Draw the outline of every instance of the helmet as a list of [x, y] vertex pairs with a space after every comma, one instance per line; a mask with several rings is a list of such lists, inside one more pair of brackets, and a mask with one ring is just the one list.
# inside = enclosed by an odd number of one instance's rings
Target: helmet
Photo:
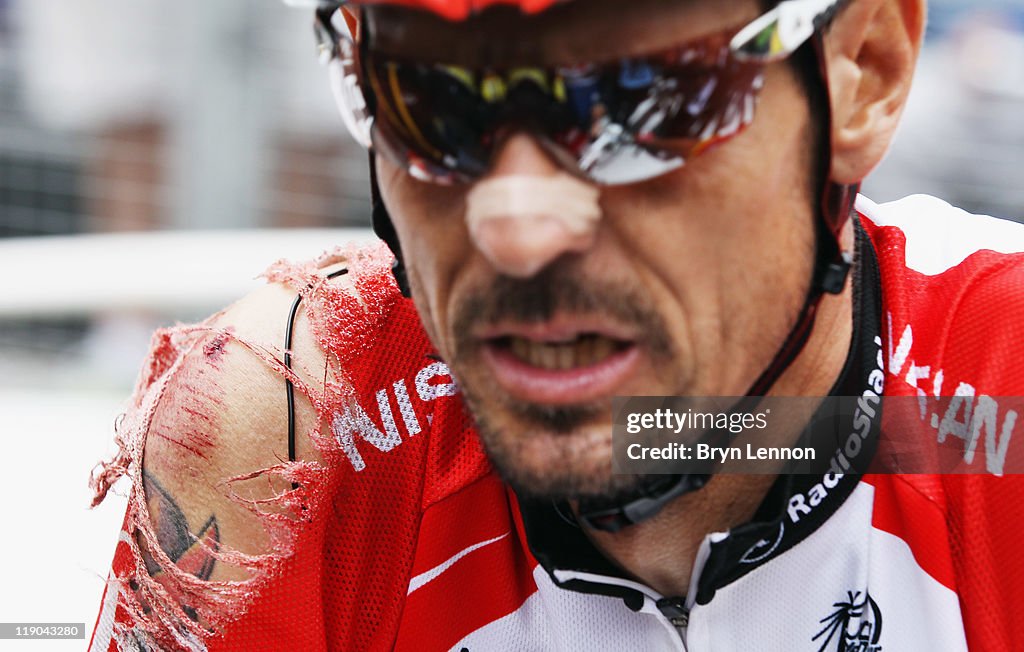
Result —
[[[821, 144], [819, 177], [822, 181], [818, 196], [817, 257], [809, 292], [796, 323], [772, 361], [751, 387], [740, 407], [747, 409], [766, 393], [801, 352], [811, 332], [817, 307], [824, 293], [838, 294], [842, 291], [852, 262], [851, 254], [840, 249], [839, 234], [852, 213], [857, 186], [835, 184], [830, 178], [830, 146], [827, 134]], [[809, 89], [824, 100], [823, 133], [829, 134], [831, 118], [822, 31], [847, 0], [767, 0], [774, 8], [739, 34], [752, 33], [749, 42], [769, 53], [784, 49], [786, 38], [802, 44], [795, 54], [808, 62], [804, 75]], [[612, 531], [648, 518], [679, 495], [701, 488], [709, 478], [698, 475], [652, 476], [633, 496], [606, 501], [590, 500], [580, 502], [579, 516], [591, 527]], [[497, 5], [517, 7], [525, 14], [537, 14], [556, 4], [560, 0], [356, 0], [347, 4], [390, 4], [425, 10], [451, 21], [461, 21], [476, 13]], [[374, 174], [373, 151], [370, 155], [374, 230], [390, 247], [395, 255], [394, 274], [404, 294], [409, 294], [402, 263], [402, 252], [391, 220], [381, 199]], [[343, 79], [335, 79], [335, 91], [340, 104], [348, 104], [343, 112], [350, 129], [363, 144], [368, 144], [367, 131], [353, 123], [352, 103], [361, 104], [363, 97], [353, 98]], [[290, 4], [318, 8], [320, 30], [330, 30], [331, 16], [343, 3], [336, 0], [284, 0]], [[337, 43], [333, 35], [320, 33], [322, 59], [337, 59]]]
[[[517, 7], [523, 12], [529, 14], [540, 13], [561, 0], [360, 0], [352, 4], [387, 4], [425, 10], [451, 21], [460, 21], [491, 6], [502, 5]], [[286, 5], [298, 7], [314, 7], [325, 8], [336, 7], [347, 3], [336, 0], [284, 0]]]

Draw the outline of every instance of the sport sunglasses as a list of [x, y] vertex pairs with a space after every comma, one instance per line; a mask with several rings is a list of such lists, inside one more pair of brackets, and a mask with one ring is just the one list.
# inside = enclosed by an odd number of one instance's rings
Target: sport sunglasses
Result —
[[375, 51], [371, 37], [356, 38], [340, 4], [317, 10], [317, 33], [321, 57], [329, 69], [334, 96], [353, 138], [425, 182], [444, 184], [471, 182], [487, 173], [495, 149], [510, 129], [525, 129], [566, 169], [602, 185], [628, 184], [655, 178], [683, 166], [686, 160], [740, 133], [752, 123], [766, 65], [788, 57], [829, 22], [843, 0], [786, 0], [741, 29], [707, 35], [662, 51], [612, 62], [543, 67], [473, 68], [398, 58]]

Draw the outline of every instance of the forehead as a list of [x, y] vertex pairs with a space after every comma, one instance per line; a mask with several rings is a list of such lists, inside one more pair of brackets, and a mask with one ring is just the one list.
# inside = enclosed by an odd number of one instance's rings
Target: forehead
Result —
[[390, 5], [372, 5], [363, 9], [364, 25], [375, 51], [428, 61], [479, 65], [518, 63], [564, 63], [613, 59], [667, 48], [707, 34], [741, 27], [759, 14], [759, 0], [577, 0], [558, 4], [541, 14], [527, 15], [513, 7], [499, 5], [485, 10], [462, 21], [448, 21], [428, 11]]

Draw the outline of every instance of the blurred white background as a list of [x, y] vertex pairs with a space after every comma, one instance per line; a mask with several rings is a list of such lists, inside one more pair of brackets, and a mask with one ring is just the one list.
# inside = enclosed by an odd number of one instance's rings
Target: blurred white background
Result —
[[[0, 427], [6, 452], [3, 542], [0, 546], [0, 621], [84, 622], [91, 631], [125, 503], [116, 496], [91, 512], [86, 480], [94, 463], [113, 454], [113, 427], [155, 326], [200, 318], [245, 292], [265, 266], [280, 256], [307, 257], [360, 234], [336, 229], [369, 225], [366, 157], [345, 135], [314, 53], [310, 14], [265, 0], [0, 0]], [[926, 191], [970, 210], [1020, 220], [1024, 210], [1024, 0], [934, 1], [928, 42], [903, 127], [889, 159], [864, 187], [877, 202]], [[0, 650], [77, 650], [81, 641], [3, 643]]]
[[877, 201], [887, 201], [918, 192], [938, 196], [969, 211], [1017, 220], [1024, 220], [1024, 35], [1024, 0], [930, 0], [930, 17], [926, 45], [920, 61], [914, 87], [894, 145], [887, 159], [865, 183], [864, 192]]

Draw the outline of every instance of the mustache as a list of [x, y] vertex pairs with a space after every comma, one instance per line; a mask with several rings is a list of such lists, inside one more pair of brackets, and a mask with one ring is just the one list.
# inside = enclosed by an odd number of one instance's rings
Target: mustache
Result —
[[655, 352], [670, 354], [672, 346], [664, 320], [647, 294], [638, 291], [635, 287], [616, 281], [590, 278], [584, 279], [582, 273], [566, 265], [554, 265], [527, 279], [499, 276], [487, 287], [483, 287], [469, 293], [455, 309], [453, 322], [456, 356], [472, 349], [476, 343], [470, 335], [476, 328], [494, 325], [501, 322], [542, 323], [560, 314], [606, 315], [619, 324], [631, 326], [644, 335], [645, 344]]

